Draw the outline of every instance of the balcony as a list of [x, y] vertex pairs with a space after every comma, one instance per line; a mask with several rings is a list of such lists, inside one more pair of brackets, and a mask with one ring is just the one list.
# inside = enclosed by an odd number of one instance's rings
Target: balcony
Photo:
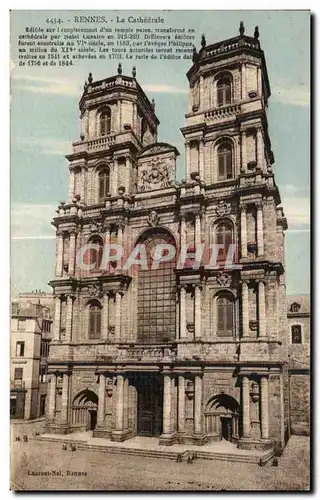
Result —
[[114, 145], [123, 144], [127, 142], [131, 142], [139, 150], [142, 146], [140, 142], [134, 133], [131, 129], [117, 134], [113, 134], [105, 136], [95, 138], [91, 140], [85, 141], [78, 141], [73, 143], [73, 150], [72, 154], [75, 154], [83, 152], [90, 153], [107, 149]]
[[211, 111], [209, 111], [204, 114], [205, 120], [207, 122], [224, 119], [236, 118], [236, 116], [240, 114], [241, 110], [241, 106], [238, 104], [229, 104], [214, 109]]
[[24, 391], [25, 389], [25, 383], [24, 381], [19, 379], [14, 379], [16, 380], [10, 380], [10, 390], [13, 391]]

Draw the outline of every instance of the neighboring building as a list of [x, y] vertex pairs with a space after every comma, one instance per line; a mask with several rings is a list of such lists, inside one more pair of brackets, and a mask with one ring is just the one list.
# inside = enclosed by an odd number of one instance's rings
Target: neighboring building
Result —
[[290, 399], [290, 425], [291, 433], [298, 434], [310, 434], [310, 299], [309, 295], [289, 295], [287, 298], [287, 304], [289, 355], [289, 377]]
[[[121, 64], [117, 75], [95, 82], [90, 74], [79, 103], [81, 122], [80, 141], [73, 143], [73, 153], [68, 156], [70, 177], [68, 202], [60, 204], [53, 224], [57, 229], [56, 278], [51, 282], [55, 299], [55, 322], [48, 369], [51, 375], [47, 411], [47, 432], [66, 433], [92, 428], [94, 435], [121, 441], [136, 435], [158, 436], [161, 444], [184, 443], [199, 444], [225, 438], [244, 448], [283, 448], [289, 435], [288, 343], [284, 259], [284, 232], [287, 226], [273, 172], [273, 159], [266, 115], [270, 89], [264, 53], [261, 49], [257, 28], [253, 37], [245, 35], [241, 24], [240, 36], [207, 46], [203, 36], [201, 51], [193, 53], [193, 64], [187, 74], [190, 88], [186, 124], [181, 130], [185, 140], [186, 156], [186, 181], [180, 184], [175, 183], [177, 148], [157, 141], [159, 124], [154, 106], [137, 82], [135, 67], [131, 77], [122, 75]], [[126, 257], [137, 243], [144, 243], [149, 257], [156, 244], [174, 244], [178, 252], [187, 243], [192, 249], [202, 243], [222, 245], [217, 266], [209, 269], [204, 258], [199, 269], [192, 269], [190, 261], [180, 270], [174, 260], [161, 263], [158, 269], [125, 269], [112, 263], [106, 270], [100, 268], [104, 242], [116, 242], [124, 246]], [[76, 254], [87, 242], [97, 245], [87, 256], [86, 262], [93, 265], [91, 270], [80, 269], [76, 262]], [[223, 266], [231, 243], [236, 245], [235, 260], [240, 266], [229, 268]]]
[[53, 310], [53, 297], [52, 293], [45, 292], [39, 289], [40, 290], [34, 290], [30, 292], [19, 293], [18, 303], [19, 301], [20, 306], [27, 307], [31, 305], [39, 304], [48, 308], [51, 313]]
[[[51, 337], [52, 314], [50, 310], [52, 306], [52, 293], [40, 298], [37, 293], [20, 295], [18, 301], [12, 302], [11, 321], [11, 350], [10, 373], [10, 417], [16, 419], [34, 419], [43, 416], [45, 412], [47, 389], [47, 361]], [[41, 305], [41, 298], [45, 300], [46, 305]]]

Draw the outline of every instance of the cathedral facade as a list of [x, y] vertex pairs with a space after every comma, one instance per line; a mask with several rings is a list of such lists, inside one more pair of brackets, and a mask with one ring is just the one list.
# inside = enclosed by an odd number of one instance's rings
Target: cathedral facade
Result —
[[[267, 111], [270, 88], [265, 58], [260, 45], [258, 28], [252, 36], [246, 36], [241, 22], [239, 36], [208, 46], [203, 35], [199, 52], [194, 48], [193, 63], [187, 74], [189, 85], [189, 103], [182, 132], [185, 142], [186, 179], [177, 184], [175, 174], [178, 151], [174, 146], [158, 141], [158, 121], [154, 101], [150, 102], [137, 80], [134, 67], [131, 76], [124, 76], [120, 64], [116, 75], [95, 82], [90, 74], [79, 103], [81, 127], [80, 140], [73, 143], [73, 151], [69, 156], [69, 200], [59, 205], [53, 224], [56, 228], [56, 276], [51, 282], [55, 299], [55, 322], [48, 366], [50, 376], [46, 417], [46, 432], [62, 434], [90, 429], [97, 436], [121, 442], [136, 435], [158, 437], [160, 444], [186, 443], [199, 445], [225, 439], [244, 449], [284, 448], [288, 435], [288, 345], [284, 259], [284, 235], [287, 225], [273, 171], [274, 159], [268, 131]], [[167, 255], [154, 267], [151, 262], [158, 246], [175, 249], [173, 258]], [[123, 248], [123, 253], [106, 262], [104, 248]], [[134, 266], [124, 264], [138, 245], [140, 249]], [[187, 259], [179, 266], [177, 258], [184, 248], [188, 249]], [[138, 264], [142, 247], [145, 251], [147, 264]], [[204, 250], [196, 264], [199, 248]]]

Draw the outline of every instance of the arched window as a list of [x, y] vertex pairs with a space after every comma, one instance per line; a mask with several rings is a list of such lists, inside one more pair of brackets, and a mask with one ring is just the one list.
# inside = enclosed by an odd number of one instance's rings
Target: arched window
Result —
[[94, 301], [89, 304], [89, 339], [97, 339], [101, 337], [101, 306], [99, 302], [98, 301]]
[[111, 111], [109, 107], [108, 107], [100, 112], [100, 135], [106, 135], [111, 133]]
[[105, 168], [99, 172], [99, 201], [104, 201], [106, 198], [109, 192], [110, 188], [110, 171], [109, 167]]
[[84, 263], [87, 264], [95, 264], [96, 269], [100, 268], [103, 252], [103, 243], [102, 239], [98, 236], [94, 236], [88, 241], [88, 245], [92, 245], [92, 247], [85, 252], [84, 257]]
[[220, 79], [217, 83], [217, 98], [218, 106], [222, 106], [231, 103], [231, 82], [230, 78], [226, 77]]
[[228, 295], [223, 295], [216, 298], [217, 310], [217, 336], [224, 337], [232, 337], [234, 333], [234, 301], [232, 297]]
[[218, 179], [219, 181], [228, 179], [232, 178], [232, 147], [230, 144], [224, 143], [226, 144], [221, 144], [218, 148]]
[[291, 328], [291, 338], [292, 344], [302, 344], [302, 332], [301, 325], [292, 325]]
[[175, 270], [176, 264], [175, 259], [159, 263], [158, 268], [152, 267], [154, 251], [157, 245], [175, 245], [174, 239], [168, 231], [154, 228], [142, 234], [139, 240], [139, 244], [144, 245], [147, 258], [148, 266], [146, 270], [140, 265], [138, 271], [137, 294], [137, 313], [138, 317], [137, 326], [138, 334], [137, 342], [152, 344], [167, 342], [174, 340], [176, 327], [176, 279]]
[[290, 312], [299, 312], [300, 308], [301, 308], [300, 304], [297, 303], [297, 302], [293, 302], [295, 303], [292, 303], [290, 308]]
[[218, 250], [217, 262], [224, 264], [228, 255], [229, 248], [233, 243], [233, 230], [230, 224], [226, 222], [221, 222], [216, 228], [216, 242], [218, 246], [219, 252]]

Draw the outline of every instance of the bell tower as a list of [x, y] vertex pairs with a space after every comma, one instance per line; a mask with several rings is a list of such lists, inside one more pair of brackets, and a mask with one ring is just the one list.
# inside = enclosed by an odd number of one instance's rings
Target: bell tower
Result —
[[198, 174], [201, 181], [208, 185], [226, 181], [237, 182], [240, 176], [258, 171], [264, 174], [272, 174], [273, 154], [271, 149], [267, 123], [266, 112], [270, 89], [264, 54], [260, 47], [258, 26], [255, 29], [253, 37], [247, 36], [242, 22], [237, 37], [207, 46], [205, 37], [203, 34], [199, 54], [194, 47], [193, 65], [187, 74], [189, 82], [189, 108], [186, 117], [186, 125], [182, 130], [186, 143], [186, 181]]
[[125, 195], [131, 195], [135, 192], [136, 178], [136, 155], [144, 147], [157, 141], [157, 129], [159, 122], [155, 114], [155, 101], [150, 102], [138, 83], [136, 79], [136, 70], [134, 66], [131, 77], [122, 75], [122, 66], [119, 62], [117, 75], [95, 82], [90, 72], [79, 103], [80, 115], [80, 141], [73, 143], [73, 153], [67, 156], [70, 163], [69, 168], [69, 190], [68, 203], [75, 201], [87, 205], [103, 203], [112, 196]]

